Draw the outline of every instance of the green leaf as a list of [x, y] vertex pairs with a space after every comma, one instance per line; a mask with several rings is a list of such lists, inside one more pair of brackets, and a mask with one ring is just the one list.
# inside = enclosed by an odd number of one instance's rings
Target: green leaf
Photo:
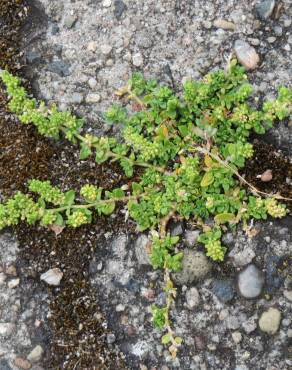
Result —
[[92, 153], [91, 148], [87, 145], [85, 143], [81, 143], [80, 145], [81, 149], [80, 151], [79, 158], [81, 160], [86, 160]]
[[165, 345], [171, 342], [171, 338], [172, 338], [170, 334], [168, 333], [164, 335], [163, 335], [161, 339], [161, 343]]
[[59, 213], [57, 213], [55, 222], [53, 223], [59, 226], [63, 226], [65, 223], [63, 218], [61, 214]]
[[181, 345], [183, 341], [184, 340], [180, 337], [175, 337], [175, 342], [179, 345]]
[[76, 195], [75, 191], [71, 190], [65, 193], [65, 198], [64, 205], [67, 206], [72, 206], [74, 203], [75, 199], [75, 195]]
[[115, 202], [110, 202], [112, 203], [108, 203], [100, 205], [97, 207], [98, 211], [105, 215], [109, 215], [113, 213], [115, 209]]
[[118, 188], [116, 190], [115, 188], [112, 192], [112, 197], [115, 198], [119, 199], [125, 197], [125, 193], [122, 189]]
[[226, 223], [227, 222], [234, 221], [236, 217], [235, 216], [234, 214], [230, 213], [223, 213], [216, 215], [214, 218], [215, 222], [218, 224]]
[[201, 181], [201, 187], [206, 187], [210, 185], [214, 182], [214, 177], [212, 173], [213, 172], [206, 172], [203, 177]]
[[134, 182], [132, 184], [133, 195], [138, 195], [142, 193], [143, 192], [143, 188], [142, 185], [138, 184], [140, 183]]

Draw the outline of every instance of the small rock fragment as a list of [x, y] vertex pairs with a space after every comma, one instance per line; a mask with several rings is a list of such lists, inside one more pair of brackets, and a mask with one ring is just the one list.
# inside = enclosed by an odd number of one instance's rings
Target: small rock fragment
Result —
[[91, 93], [93, 94], [88, 94], [86, 98], [86, 103], [92, 104], [94, 103], [98, 103], [100, 100], [101, 99], [99, 94]]
[[59, 268], [53, 268], [44, 273], [40, 276], [40, 279], [44, 281], [49, 285], [58, 286], [63, 276], [63, 274]]
[[260, 177], [261, 181], [266, 182], [267, 182], [271, 181], [273, 177], [272, 170], [268, 170], [270, 169], [267, 170], [260, 175]]
[[236, 40], [234, 45], [234, 49], [236, 56], [238, 60], [246, 69], [251, 70], [256, 68], [260, 61], [260, 59], [255, 49], [246, 42], [241, 40]]
[[4, 284], [6, 279], [7, 279], [7, 277], [2, 271], [0, 274], [0, 285], [3, 285]]
[[13, 279], [8, 282], [8, 288], [12, 289], [16, 288], [19, 284], [20, 283], [20, 279], [18, 278], [14, 279]]
[[30, 362], [27, 360], [23, 358], [19, 357], [16, 357], [14, 361], [14, 365], [20, 369], [27, 370], [31, 369], [32, 366]]
[[241, 295], [246, 298], [254, 298], [258, 297], [261, 293], [264, 283], [264, 278], [263, 274], [255, 265], [251, 264], [251, 265], [247, 266], [244, 270], [239, 273], [238, 278], [238, 288]]
[[97, 49], [98, 45], [96, 41], [92, 41], [88, 43], [87, 48], [88, 51], [95, 52]]
[[31, 363], [35, 363], [39, 361], [42, 357], [44, 351], [42, 347], [39, 345], [37, 345], [29, 354], [27, 357], [27, 361], [28, 359]]
[[146, 235], [143, 234], [139, 236], [135, 243], [135, 254], [138, 261], [139, 265], [150, 265], [150, 259], [149, 255], [147, 251], [147, 247], [149, 244], [149, 240]]
[[259, 326], [261, 330], [262, 331], [271, 335], [275, 334], [278, 330], [280, 324], [281, 318], [281, 313], [278, 309], [274, 308], [269, 308], [267, 312], [266, 310], [261, 316], [259, 320]]
[[0, 336], [5, 336], [3, 337], [10, 336], [15, 328], [15, 324], [11, 323], [0, 323]]
[[103, 7], [107, 8], [111, 6], [112, 5], [112, 1], [110, 0], [104, 0], [103, 3]]
[[78, 19], [76, 15], [68, 15], [64, 20], [64, 24], [67, 29], [69, 29], [73, 27], [77, 20]]
[[5, 273], [8, 275], [17, 276], [17, 271], [15, 266], [13, 265], [8, 266], [5, 270]]
[[110, 334], [107, 335], [107, 342], [108, 344], [112, 344], [116, 341], [116, 337], [115, 334], [110, 333]]
[[289, 299], [288, 300], [292, 302], [292, 290], [288, 291], [289, 290], [285, 290], [284, 293], [285, 298]]
[[267, 40], [269, 43], [274, 43], [276, 41], [276, 37], [272, 36], [270, 37], [268, 37]]
[[112, 46], [108, 44], [102, 44], [100, 47], [101, 53], [105, 55], [109, 55], [110, 54], [112, 50]]
[[197, 240], [200, 233], [200, 231], [198, 230], [186, 230], [185, 235], [185, 242], [188, 247], [193, 247], [195, 244]]
[[91, 78], [88, 80], [88, 84], [92, 90], [93, 89], [97, 86], [97, 80], [94, 78]]
[[119, 20], [124, 12], [127, 10], [127, 6], [125, 4], [122, 0], [115, 0], [114, 3], [114, 13], [115, 17]]
[[200, 299], [199, 293], [197, 289], [198, 288], [192, 287], [186, 293], [186, 302], [188, 309], [192, 310], [193, 309], [197, 306], [198, 306]]
[[275, 6], [275, 0], [264, 0], [262, 1], [256, 5], [256, 10], [258, 15], [260, 19], [265, 20], [266, 20], [271, 16]]
[[134, 66], [139, 67], [143, 65], [143, 55], [142, 57], [141, 53], [137, 53], [132, 56], [132, 61]]
[[216, 28], [220, 28], [226, 30], [235, 30], [236, 28], [235, 24], [232, 22], [221, 19], [216, 19], [213, 24]]
[[233, 340], [236, 344], [240, 343], [242, 339], [242, 334], [238, 331], [236, 331], [232, 333], [232, 336]]

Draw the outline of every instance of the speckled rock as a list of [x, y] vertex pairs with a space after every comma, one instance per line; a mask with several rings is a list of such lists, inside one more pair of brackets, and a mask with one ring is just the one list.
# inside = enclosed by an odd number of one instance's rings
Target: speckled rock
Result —
[[186, 304], [188, 308], [188, 309], [192, 310], [193, 309], [197, 306], [198, 306], [200, 299], [199, 293], [197, 289], [198, 288], [192, 287], [186, 292]]
[[212, 291], [217, 297], [220, 301], [225, 303], [231, 301], [233, 298], [235, 294], [235, 290], [234, 286], [233, 281], [229, 280], [215, 280], [212, 285]]
[[184, 255], [182, 265], [182, 271], [177, 273], [173, 274], [175, 282], [180, 285], [187, 285], [192, 283], [203, 278], [210, 272], [211, 268], [211, 264], [203, 252], [196, 252], [187, 248], [184, 252]]

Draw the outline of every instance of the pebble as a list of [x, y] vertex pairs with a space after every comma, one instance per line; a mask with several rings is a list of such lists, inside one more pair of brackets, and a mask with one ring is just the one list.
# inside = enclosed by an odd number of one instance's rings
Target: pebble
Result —
[[256, 46], [260, 45], [260, 40], [256, 38], [251, 38], [249, 39], [250, 43], [254, 46]]
[[0, 274], [0, 285], [3, 285], [5, 282], [7, 278], [7, 277], [2, 271]]
[[288, 28], [289, 27], [290, 27], [292, 23], [292, 19], [288, 19], [284, 20], [284, 27]]
[[115, 0], [114, 3], [114, 13], [115, 17], [119, 20], [123, 14], [127, 9], [127, 7], [123, 1], [121, 0]]
[[0, 323], [0, 336], [5, 336], [3, 337], [10, 336], [15, 328], [15, 324], [11, 323]]
[[98, 45], [96, 41], [92, 41], [88, 43], [87, 48], [88, 51], [95, 52], [97, 49]]
[[78, 18], [76, 15], [67, 15], [64, 20], [64, 24], [67, 29], [68, 29], [72, 28], [75, 24]]
[[270, 37], [268, 37], [267, 40], [269, 43], [274, 43], [276, 41], [276, 37], [272, 36]]
[[110, 334], [107, 335], [107, 342], [108, 344], [112, 344], [116, 341], [116, 337], [115, 334], [110, 333]]
[[97, 85], [97, 80], [95, 78], [91, 78], [88, 80], [88, 84], [91, 89], [94, 89]]
[[93, 94], [88, 94], [86, 97], [86, 103], [98, 103], [101, 99], [100, 95], [95, 93], [91, 93]]
[[28, 359], [31, 363], [35, 363], [40, 361], [42, 357], [44, 351], [42, 347], [39, 345], [37, 345], [29, 354], [27, 357], [27, 361]]
[[58, 268], [53, 268], [44, 273], [40, 276], [40, 279], [44, 281], [49, 285], [58, 286], [63, 276], [63, 275], [62, 271]]
[[171, 226], [170, 230], [171, 236], [180, 236], [182, 235], [184, 231], [182, 222], [176, 222]]
[[110, 54], [112, 50], [112, 46], [108, 44], [103, 44], [100, 46], [100, 50], [103, 55], [108, 55]]
[[254, 298], [258, 297], [261, 293], [263, 288], [264, 282], [264, 278], [263, 274], [255, 265], [251, 264], [252, 265], [247, 266], [244, 270], [239, 273], [238, 278], [238, 288], [241, 295], [246, 298]]
[[112, 1], [110, 0], [104, 0], [103, 3], [103, 7], [107, 8], [111, 6], [112, 5]]
[[289, 44], [285, 44], [287, 45], [284, 45], [283, 49], [286, 51], [291, 51], [291, 48]]
[[134, 66], [139, 67], [143, 65], [143, 55], [142, 57], [141, 53], [137, 53], [132, 56], [132, 61]]
[[283, 32], [283, 31], [282, 27], [278, 26], [275, 26], [274, 29], [274, 31], [277, 36], [281, 36]]
[[83, 99], [83, 95], [79, 93], [75, 92], [71, 95], [70, 100], [70, 102], [74, 104], [78, 104], [82, 103]]
[[187, 285], [192, 283], [205, 277], [210, 271], [212, 266], [206, 256], [204, 252], [198, 252], [188, 249], [184, 250], [184, 255], [182, 263], [182, 270], [179, 272], [173, 274], [174, 279], [178, 285]]
[[216, 28], [220, 28], [226, 30], [233, 30], [233, 32], [236, 28], [235, 24], [232, 22], [221, 19], [218, 19], [214, 21], [213, 24]]
[[70, 67], [71, 66], [61, 60], [56, 60], [58, 61], [53, 61], [48, 67], [48, 69], [50, 72], [58, 74], [61, 77], [65, 77], [70, 75], [71, 74], [69, 69]]
[[238, 60], [246, 69], [250, 70], [255, 69], [258, 65], [260, 61], [259, 57], [255, 49], [246, 42], [241, 40], [236, 40], [234, 45], [234, 49], [236, 56]]
[[150, 259], [149, 255], [147, 251], [147, 247], [149, 243], [149, 240], [146, 235], [143, 234], [139, 236], [135, 243], [135, 254], [138, 261], [139, 265], [150, 265]]
[[249, 334], [256, 330], [257, 326], [256, 322], [255, 317], [250, 317], [249, 319], [242, 324], [242, 326], [244, 330], [247, 334]]
[[272, 170], [267, 169], [269, 170], [264, 171], [261, 175], [260, 177], [261, 181], [266, 182], [267, 182], [271, 181], [273, 177]]
[[233, 299], [235, 292], [234, 286], [232, 281], [230, 280], [215, 280], [212, 287], [212, 291], [217, 297], [221, 302], [225, 303], [230, 301]]
[[259, 327], [262, 331], [271, 335], [275, 334], [278, 331], [281, 319], [281, 313], [278, 309], [274, 308], [270, 308], [262, 314], [259, 320]]
[[5, 273], [8, 275], [17, 276], [17, 271], [15, 266], [13, 265], [8, 266], [5, 270]]
[[240, 323], [237, 316], [230, 315], [225, 319], [226, 327], [229, 329], [235, 330], [239, 328], [240, 327]]
[[232, 333], [232, 337], [233, 341], [237, 344], [241, 342], [242, 338], [242, 334], [238, 331], [236, 331]]
[[19, 284], [20, 283], [20, 279], [18, 278], [14, 279], [13, 279], [8, 282], [8, 288], [12, 289], [16, 288]]
[[272, 14], [273, 10], [275, 6], [275, 0], [264, 0], [257, 4], [256, 6], [256, 10], [259, 17], [260, 18], [263, 20], [267, 20]]
[[30, 362], [27, 360], [23, 358], [19, 357], [16, 357], [14, 361], [14, 365], [20, 369], [27, 370], [31, 369], [32, 366]]
[[286, 298], [290, 301], [292, 302], [292, 290], [288, 291], [290, 290], [285, 290], [284, 293], [285, 298]]
[[187, 308], [191, 310], [195, 308], [195, 307], [199, 305], [200, 299], [199, 293], [197, 289], [198, 288], [192, 287], [186, 293], [186, 302]]
[[198, 230], [186, 230], [185, 235], [185, 242], [188, 247], [193, 247], [197, 241], [199, 234], [200, 236], [200, 231]]
[[203, 21], [202, 23], [204, 27], [204, 28], [209, 29], [213, 28], [212, 27], [212, 23], [209, 21]]

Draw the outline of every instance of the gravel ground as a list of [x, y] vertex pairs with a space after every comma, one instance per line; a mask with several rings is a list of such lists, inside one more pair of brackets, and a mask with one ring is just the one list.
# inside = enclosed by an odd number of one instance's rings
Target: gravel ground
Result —
[[[50, 102], [56, 102], [61, 109], [71, 109], [87, 119], [87, 128], [99, 134], [108, 130], [103, 121], [102, 114], [115, 98], [114, 91], [124, 85], [133, 71], [140, 70], [179, 91], [183, 80], [190, 78], [199, 78], [213, 68], [224, 67], [238, 40], [246, 41], [255, 51], [260, 61], [248, 73], [258, 95], [272, 97], [275, 93], [275, 87], [281, 84], [292, 85], [292, 1], [243, 1], [160, 0], [152, 1], [102, 0], [41, 0], [34, 3], [29, 29], [26, 30], [23, 50], [26, 63], [26, 74], [31, 80], [36, 96]], [[288, 370], [292, 365], [291, 351], [292, 331], [291, 321], [292, 301], [291, 259], [292, 243], [292, 220], [290, 215], [285, 220], [254, 224], [256, 235], [251, 239], [241, 232], [225, 235], [224, 241], [230, 250], [225, 265], [210, 264], [204, 257], [196, 241], [197, 231], [184, 224], [172, 224], [172, 233], [182, 236], [189, 262], [176, 279], [179, 288], [174, 320], [177, 333], [184, 338], [185, 344], [177, 359], [173, 361], [159, 342], [160, 333], [151, 326], [149, 310], [150, 303], [163, 303], [165, 298], [160, 289], [161, 273], [152, 270], [146, 253], [147, 235], [138, 236], [124, 232], [119, 234], [111, 229], [98, 238], [96, 248], [88, 267], [88, 273], [100, 306], [107, 319], [110, 332], [107, 336], [107, 343], [110, 349], [117, 345], [126, 357], [126, 364], [131, 370], [204, 369], [269, 370]], [[0, 369], [18, 369], [11, 363], [22, 344], [22, 353], [31, 351], [39, 342], [32, 344], [26, 338], [21, 319], [12, 319], [13, 311], [1, 310], [0, 336], [3, 340], [0, 349]], [[264, 139], [292, 158], [292, 121], [278, 124]], [[5, 306], [14, 307], [19, 295], [24, 298], [28, 291], [25, 284], [10, 287], [18, 279], [0, 270], [0, 293]], [[18, 243], [5, 233], [1, 238], [0, 258], [3, 265], [15, 264]], [[33, 294], [34, 301], [45, 300], [45, 293], [41, 291], [40, 296]], [[39, 315], [45, 315], [46, 310], [37, 307]], [[40, 360], [43, 369], [47, 369], [45, 360]], [[30, 323], [30, 329], [34, 334], [37, 329]], [[3, 324], [14, 322], [12, 327]], [[29, 301], [22, 306], [29, 308]], [[259, 8], [257, 3], [266, 3]]]

